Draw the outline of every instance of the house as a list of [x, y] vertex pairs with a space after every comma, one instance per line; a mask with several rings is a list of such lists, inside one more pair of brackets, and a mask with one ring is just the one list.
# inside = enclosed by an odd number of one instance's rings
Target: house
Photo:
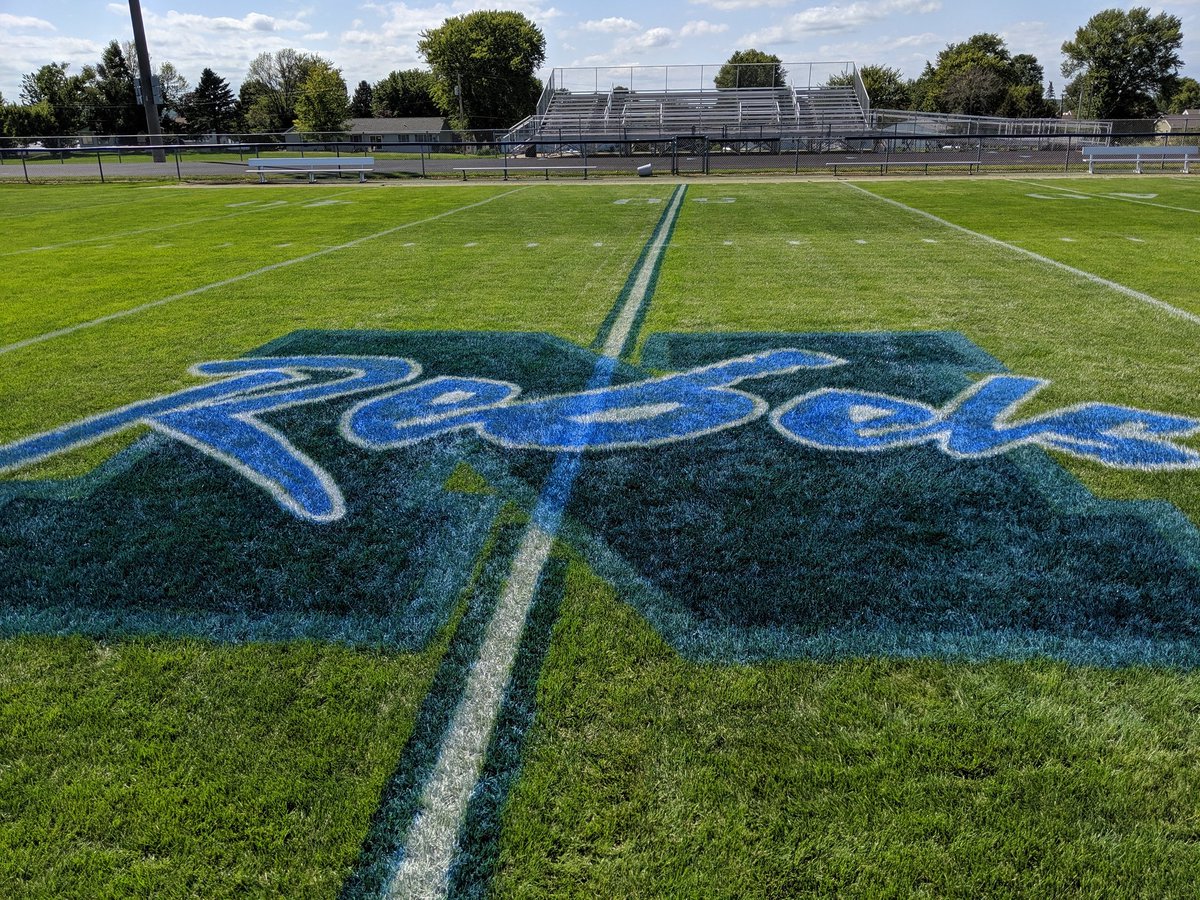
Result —
[[[404, 145], [402, 149], [429, 151], [432, 145], [455, 141], [454, 133], [450, 131], [444, 118], [436, 117], [410, 117], [406, 118], [356, 118], [348, 120], [344, 125], [345, 135], [340, 139], [362, 145], [368, 151], [395, 149], [392, 145]], [[293, 127], [284, 134], [287, 144], [297, 144], [304, 141], [304, 136]]]

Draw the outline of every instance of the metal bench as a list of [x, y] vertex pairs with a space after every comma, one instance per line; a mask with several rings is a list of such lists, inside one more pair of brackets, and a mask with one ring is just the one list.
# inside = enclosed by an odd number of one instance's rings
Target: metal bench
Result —
[[1200, 148], [1194, 147], [1148, 146], [1086, 146], [1081, 149], [1084, 158], [1088, 163], [1089, 174], [1094, 174], [1094, 166], [1097, 162], [1120, 163], [1134, 163], [1136, 174], [1142, 174], [1142, 161], [1163, 162], [1183, 162], [1183, 173], [1189, 174], [1189, 160], [1197, 158]]
[[510, 166], [506, 164], [502, 166], [453, 167], [453, 171], [461, 171], [465, 182], [469, 171], [486, 172], [503, 172], [503, 180], [507, 180], [510, 172], [517, 173], [527, 171], [543, 171], [548, 182], [550, 171], [582, 170], [586, 181], [588, 171], [599, 167], [588, 165], [571, 166], [555, 165], [531, 165], [527, 164]]
[[258, 173], [260, 183], [265, 183], [267, 173], [307, 173], [309, 182], [314, 182], [317, 173], [329, 173], [358, 172], [360, 182], [365, 181], [365, 173], [373, 171], [373, 157], [303, 157], [299, 158], [252, 158], [247, 161], [248, 167], [247, 172]]
[[980, 161], [956, 161], [944, 160], [912, 161], [880, 160], [869, 162], [856, 162], [846, 161], [825, 163], [826, 167], [832, 168], [836, 177], [838, 167], [847, 168], [879, 168], [881, 174], [885, 174], [890, 168], [911, 167], [923, 168], [926, 175], [931, 167], [967, 167], [970, 174], [988, 164]]

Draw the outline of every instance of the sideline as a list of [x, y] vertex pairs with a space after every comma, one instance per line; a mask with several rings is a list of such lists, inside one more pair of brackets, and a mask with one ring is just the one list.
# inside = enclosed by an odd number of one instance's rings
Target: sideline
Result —
[[925, 211], [874, 193], [849, 182], [844, 182], [846, 187], [868, 196], [877, 201], [889, 204], [908, 212], [931, 220], [941, 225], [995, 246], [1023, 255], [1040, 263], [1066, 272], [1091, 282], [1111, 289], [1127, 297], [1157, 308], [1171, 315], [1200, 326], [1200, 315], [1189, 312], [1164, 301], [1121, 284], [1020, 247], [956, 224]]
[[297, 257], [272, 264], [219, 281], [90, 320], [25, 339], [0, 347], [0, 355], [132, 315], [172, 302], [236, 283], [290, 266], [308, 261], [410, 228], [430, 223], [449, 216], [484, 205], [527, 189], [520, 187], [482, 200], [419, 220], [402, 224], [334, 246], [325, 248]]
[[[386, 887], [387, 898], [443, 898], [448, 893], [448, 877], [457, 849], [458, 836], [482, 768], [533, 602], [583, 459], [580, 452], [558, 452], [512, 562], [509, 577], [488, 626], [480, 652], [470, 671], [461, 701], [439, 747], [437, 760], [421, 794], [417, 813], [412, 820], [402, 856]], [[610, 384], [621, 355], [656, 285], [657, 273], [680, 211], [687, 188], [677, 186], [644, 253], [630, 275], [586, 390], [600, 389]]]
[[1061, 186], [1054, 184], [1011, 178], [1011, 182], [1034, 186], [1044, 189], [1050, 189], [1074, 194], [1091, 198], [1131, 203], [1170, 210], [1194, 213], [1200, 213], [1200, 209], [1181, 207], [1159, 203], [1144, 199], [1112, 193], [1104, 194], [1098, 194]]

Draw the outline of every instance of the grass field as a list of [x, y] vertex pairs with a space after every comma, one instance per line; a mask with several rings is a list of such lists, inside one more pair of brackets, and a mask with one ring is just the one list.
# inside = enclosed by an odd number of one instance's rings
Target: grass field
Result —
[[[1200, 185], [1191, 177], [794, 182], [790, 183], [168, 187], [139, 185], [0, 187], [0, 397], [0, 895], [205, 897], [556, 896], [1194, 896], [1200, 826], [1200, 467], [1144, 461], [1164, 449], [1140, 426], [1071, 425], [1083, 439], [953, 455], [928, 437], [874, 452], [829, 449], [784, 416], [794, 400], [842, 390], [855, 436], [881, 416], [902, 431], [935, 408], [946, 416], [985, 380], [1017, 375], [1049, 382], [1003, 422], [1094, 404], [1176, 417], [1169, 448], [1179, 460], [1200, 450]], [[370, 357], [419, 362], [422, 371], [355, 393], [253, 408], [271, 390], [145, 412], [38, 454], [23, 439], [206, 383], [193, 365], [249, 357], [290, 358], [319, 387], [334, 384], [321, 360]], [[694, 386], [723, 360], [751, 366], [783, 347], [807, 360], [721, 382], [745, 393]], [[309, 518], [299, 482], [345, 498], [340, 514]], [[963, 435], [1003, 424], [960, 419]], [[479, 406], [504, 384], [521, 395]]]

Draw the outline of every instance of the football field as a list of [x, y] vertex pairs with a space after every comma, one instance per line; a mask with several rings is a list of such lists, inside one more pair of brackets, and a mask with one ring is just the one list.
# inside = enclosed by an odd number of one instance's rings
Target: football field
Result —
[[826, 181], [236, 186], [0, 186], [0, 879], [0, 896], [342, 897], [1192, 896], [1200, 856], [1200, 184], [1192, 176]]

